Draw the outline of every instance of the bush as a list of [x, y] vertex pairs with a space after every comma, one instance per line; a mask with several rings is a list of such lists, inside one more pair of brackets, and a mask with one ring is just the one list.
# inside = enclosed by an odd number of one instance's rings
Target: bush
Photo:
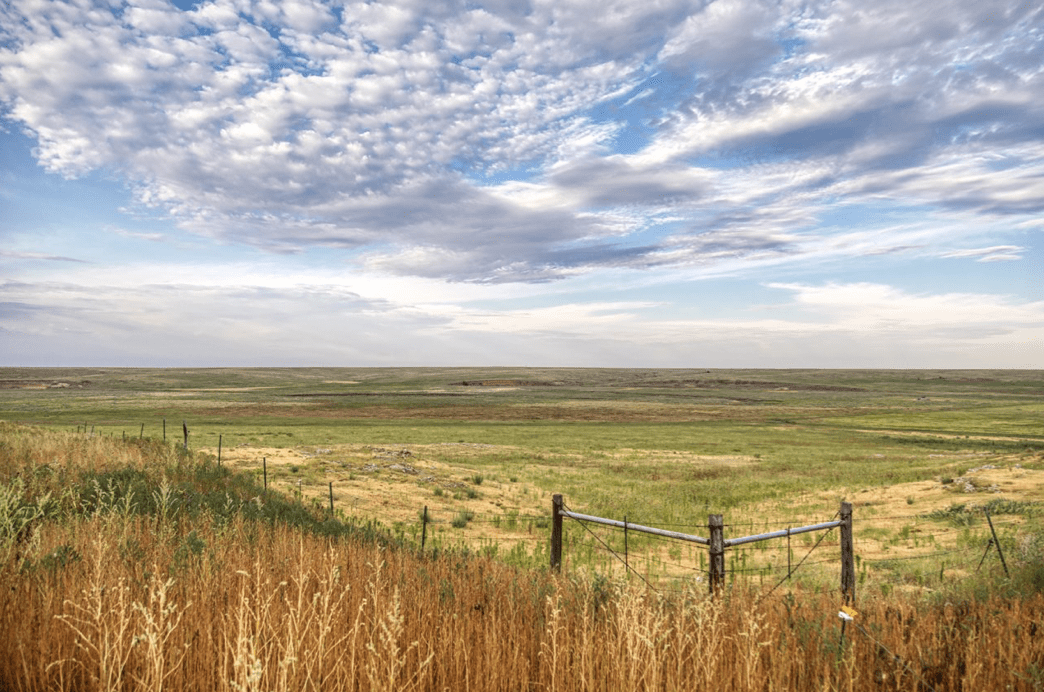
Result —
[[464, 528], [474, 517], [474, 513], [468, 510], [464, 510], [460, 512], [452, 519], [451, 524], [454, 528]]

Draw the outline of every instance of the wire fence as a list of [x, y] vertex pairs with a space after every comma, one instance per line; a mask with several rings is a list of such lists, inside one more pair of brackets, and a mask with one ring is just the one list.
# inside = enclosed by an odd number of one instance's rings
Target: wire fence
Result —
[[[981, 506], [967, 512], [975, 521], [952, 523], [945, 515], [913, 514], [876, 514], [868, 518], [863, 535], [855, 529], [856, 561], [863, 580], [871, 569], [878, 575], [903, 569], [901, 565], [915, 565], [919, 574], [935, 572], [941, 582], [947, 571], [975, 572], [981, 569], [996, 549], [996, 531], [1010, 535], [1026, 524], [1023, 516], [992, 517], [992, 532]], [[687, 580], [702, 582], [709, 576], [707, 549], [656, 535], [625, 537], [625, 529], [574, 520], [568, 525], [580, 528], [568, 540], [569, 566], [601, 566], [607, 573], [636, 577], [658, 591], [673, 590], [670, 585]], [[840, 564], [840, 557], [823, 552], [827, 548], [837, 549], [839, 542], [837, 531], [824, 531], [814, 540], [805, 534], [780, 539], [729, 549], [725, 573], [732, 581], [758, 579], [768, 597], [789, 581], [806, 576], [812, 569], [814, 581], [824, 585], [824, 567], [835, 575]], [[803, 516], [787, 521], [734, 521], [723, 524], [730, 535], [748, 531], [784, 531], [808, 521], [823, 522], [822, 518]], [[705, 522], [662, 524], [663, 529], [685, 529], [706, 533], [710, 526]], [[880, 528], [883, 521], [892, 525], [888, 530]], [[909, 529], [901, 521], [915, 522]]]
[[[864, 574], [867, 569], [878, 572], [896, 571], [912, 565], [922, 572], [928, 569], [969, 571], [981, 570], [992, 550], [1002, 557], [998, 530], [1010, 541], [1025, 523], [1027, 515], [1044, 514], [1041, 504], [994, 499], [985, 503], [985, 506], [997, 505], [988, 529], [982, 506], [959, 504], [959, 499], [972, 502], [981, 498], [955, 496], [951, 507], [920, 512], [883, 512], [870, 506], [860, 513], [856, 535], [856, 562]], [[653, 582], [669, 583], [679, 579], [703, 580], [710, 574], [707, 550], [690, 545], [679, 546], [671, 537], [630, 532], [617, 527], [593, 526], [583, 521], [574, 522], [583, 529], [568, 538], [569, 561], [640, 579], [651, 586]], [[808, 534], [728, 548], [725, 574], [732, 579], [757, 579], [774, 583], [767, 593], [774, 591], [789, 580], [808, 572], [837, 566], [838, 558], [821, 551], [838, 545], [837, 531], [824, 531], [815, 540]], [[551, 521], [547, 514], [522, 513], [519, 510], [487, 513], [460, 511], [466, 521], [443, 508], [438, 518], [425, 512], [421, 536], [428, 526], [462, 528], [461, 524], [483, 529], [487, 534], [503, 534], [500, 539], [510, 546], [525, 545], [536, 556], [549, 539], [546, 535]], [[722, 525], [728, 535], [780, 532], [823, 520], [807, 513], [794, 513], [782, 518], [767, 519], [735, 518]], [[703, 534], [709, 531], [709, 524], [701, 520], [656, 523], [657, 528], [680, 533]], [[171, 436], [187, 449], [189, 443], [189, 427], [171, 425]], [[145, 426], [141, 423], [129, 436], [144, 437]], [[222, 455], [222, 435], [218, 435], [217, 458], [220, 465]], [[95, 434], [94, 425], [83, 424], [82, 431], [90, 436]], [[334, 503], [332, 483], [329, 489], [329, 504], [332, 513]], [[167, 421], [163, 420], [163, 439], [167, 439]], [[498, 537], [483, 537], [492, 546]], [[321, 498], [311, 497], [311, 502], [321, 504]], [[1015, 514], [1002, 514], [1014, 507]], [[815, 552], [825, 556], [813, 558]]]

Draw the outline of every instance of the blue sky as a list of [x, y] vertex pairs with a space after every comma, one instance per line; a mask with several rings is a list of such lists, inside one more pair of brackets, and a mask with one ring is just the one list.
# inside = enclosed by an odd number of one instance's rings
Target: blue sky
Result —
[[501, 365], [660, 367], [1044, 368], [1044, 11], [1038, 2], [777, 1], [326, 2], [318, 0], [98, 1], [11, 0], [0, 7], [0, 366]]

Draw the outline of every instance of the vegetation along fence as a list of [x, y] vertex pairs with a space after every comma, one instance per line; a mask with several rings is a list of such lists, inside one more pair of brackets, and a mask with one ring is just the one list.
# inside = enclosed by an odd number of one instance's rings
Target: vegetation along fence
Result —
[[[562, 554], [563, 519], [571, 519], [578, 522], [599, 524], [622, 529], [625, 535], [625, 546], [627, 532], [634, 531], [707, 546], [709, 555], [709, 584], [712, 595], [719, 593], [725, 583], [725, 549], [737, 546], [817, 531], [827, 531], [836, 527], [840, 529], [841, 565], [840, 587], [847, 603], [854, 603], [856, 582], [852, 536], [852, 504], [842, 501], [838, 514], [831, 521], [766, 533], [725, 539], [723, 515], [709, 514], [708, 525], [709, 537], [703, 537], [616, 520], [573, 512], [566, 508], [561, 494], [554, 494], [552, 501], [552, 530], [550, 555], [551, 569], [561, 570]], [[616, 555], [626, 563], [626, 552], [624, 557]], [[788, 568], [788, 577], [792, 570]]]
[[[995, 498], [980, 506], [961, 503], [928, 512], [883, 515], [871, 508], [862, 520], [864, 548], [858, 556], [853, 549], [852, 505], [845, 502], [830, 521], [815, 523], [815, 516], [793, 516], [796, 527], [752, 517], [725, 523], [722, 515], [709, 515], [706, 523], [696, 520], [673, 525], [676, 530], [649, 526], [575, 512], [566, 507], [561, 495], [553, 496], [552, 515], [511, 513], [487, 516], [462, 509], [450, 524], [453, 530], [462, 530], [471, 524], [487, 524], [496, 529], [504, 528], [508, 551], [498, 540], [498, 536], [487, 531], [477, 551], [488, 556], [500, 555], [511, 564], [533, 567], [550, 563], [553, 570], [563, 569], [563, 551], [569, 551], [569, 564], [591, 567], [604, 556], [604, 566], [611, 571], [612, 562], [651, 585], [660, 577], [676, 578], [694, 571], [706, 576], [712, 593], [717, 593], [725, 586], [726, 576], [781, 577], [771, 591], [790, 580], [800, 568], [837, 562], [835, 557], [808, 560], [834, 528], [839, 528], [841, 560], [840, 590], [847, 603], [854, 603], [856, 583], [862, 583], [872, 568], [886, 577], [876, 583], [886, 595], [895, 584], [906, 583], [927, 587], [930, 582], [942, 584], [948, 568], [966, 574], [980, 571], [992, 549], [997, 554], [1005, 575], [1011, 578], [1004, 551], [1013, 547], [1024, 562], [1033, 545], [1014, 542], [1013, 531], [1021, 524], [1014, 518], [997, 522], [996, 516], [1037, 513], [1037, 504]], [[454, 545], [465, 545], [463, 534], [435, 534], [429, 525], [445, 524], [445, 520], [436, 519], [426, 505], [416, 513], [420, 522], [396, 521], [390, 529], [404, 540], [408, 532], [423, 551], [429, 543], [444, 548], [447, 535]], [[310, 501], [312, 509], [353, 521], [359, 519], [346, 507], [335, 509], [334, 482], [323, 478], [323, 493]], [[103, 433], [87, 422], [75, 429], [90, 437], [101, 435], [126, 439], [127, 432]], [[272, 484], [266, 458], [261, 457], [260, 479], [266, 493]], [[280, 483], [304, 502], [301, 478]], [[635, 533], [646, 534], [647, 539], [672, 545], [664, 551], [650, 550], [648, 541], [636, 540]], [[791, 546], [791, 538], [799, 535], [808, 552], [798, 560]], [[187, 450], [190, 430], [184, 420], [176, 445]], [[573, 520], [582, 531], [563, 538], [563, 520]], [[222, 464], [223, 434], [216, 435], [217, 465]], [[983, 532], [971, 530], [979, 517], [984, 518]], [[726, 537], [727, 530], [744, 531], [752, 535]], [[381, 519], [373, 515], [365, 521], [379, 527]], [[550, 550], [543, 530], [551, 525]], [[1005, 533], [1006, 547], [1003, 551], [998, 529]], [[144, 437], [146, 424], [139, 425], [139, 438]], [[162, 435], [166, 442], [166, 419], [162, 420]], [[705, 537], [684, 532], [706, 530]], [[690, 546], [686, 560], [680, 546]], [[726, 553], [731, 549], [729, 566], [726, 570]], [[644, 560], [644, 576], [636, 567]], [[813, 532], [821, 534], [816, 542], [810, 538]], [[885, 521], [895, 528], [880, 528]]]

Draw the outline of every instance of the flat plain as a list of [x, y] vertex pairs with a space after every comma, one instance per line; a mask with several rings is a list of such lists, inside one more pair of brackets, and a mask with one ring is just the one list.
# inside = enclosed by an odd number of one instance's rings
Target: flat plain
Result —
[[[962, 577], [999, 567], [982, 509], [990, 508], [995, 529], [1013, 561], [1038, 549], [1044, 485], [1044, 371], [953, 371], [463, 368], [141, 369], [104, 368], [30, 369], [0, 368], [0, 419], [96, 436], [161, 438], [182, 443], [187, 428], [189, 448], [216, 456], [227, 466], [266, 478], [270, 487], [318, 508], [331, 502], [342, 517], [378, 523], [408, 540], [442, 548], [465, 546], [520, 566], [546, 566], [551, 495], [559, 492], [573, 511], [704, 536], [709, 514], [724, 514], [728, 538], [831, 520], [843, 499], [854, 504], [855, 540], [861, 588], [887, 593], [895, 589], [933, 592]], [[705, 555], [697, 546], [570, 522], [566, 529], [565, 567], [620, 578], [634, 574], [654, 582], [702, 579]], [[769, 587], [792, 572], [794, 580], [837, 588], [837, 538], [805, 534], [728, 553], [729, 578], [752, 580]]]

